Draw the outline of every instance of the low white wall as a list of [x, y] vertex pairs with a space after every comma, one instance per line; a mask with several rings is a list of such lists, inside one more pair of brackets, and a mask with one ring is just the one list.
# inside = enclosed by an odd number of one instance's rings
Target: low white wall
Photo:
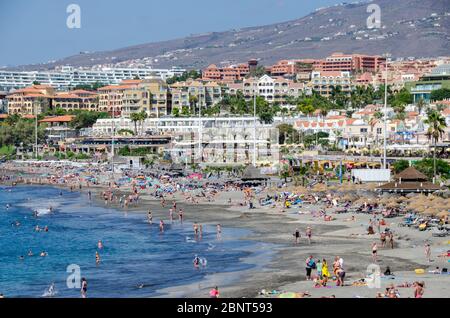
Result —
[[389, 182], [391, 178], [391, 173], [390, 169], [353, 169], [352, 172], [352, 177], [354, 177], [362, 182]]

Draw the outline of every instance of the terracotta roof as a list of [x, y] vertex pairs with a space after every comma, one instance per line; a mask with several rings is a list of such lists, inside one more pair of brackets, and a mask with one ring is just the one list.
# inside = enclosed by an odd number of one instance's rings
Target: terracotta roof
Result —
[[27, 119], [34, 119], [35, 117], [36, 116], [29, 114], [25, 114], [27, 115], [23, 115], [20, 117]]
[[54, 98], [66, 98], [75, 99], [79, 99], [80, 97], [74, 94], [63, 92], [65, 93], [57, 93], [55, 97], [54, 95]]
[[133, 85], [110, 85], [98, 89], [99, 91], [116, 90], [122, 90], [129, 89], [135, 86]]
[[57, 122], [70, 122], [76, 117], [72, 115], [64, 115], [62, 116], [57, 116], [44, 118], [44, 119], [39, 121], [39, 122], [43, 123], [50, 122], [48, 123]]
[[78, 94], [84, 94], [97, 95], [97, 93], [92, 91], [82, 90], [74, 90], [69, 93]]
[[9, 117], [9, 115], [7, 114], [0, 114], [0, 119], [5, 119]]

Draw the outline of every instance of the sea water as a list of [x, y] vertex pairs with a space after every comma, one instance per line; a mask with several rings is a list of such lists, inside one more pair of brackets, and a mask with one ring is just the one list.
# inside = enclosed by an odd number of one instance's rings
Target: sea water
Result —
[[[145, 213], [128, 213], [89, 202], [87, 194], [62, 190], [53, 187], [35, 186], [19, 186], [17, 187], [0, 187], [0, 292], [7, 297], [80, 297], [80, 288], [69, 288], [66, 281], [72, 272], [67, 272], [68, 266], [72, 264], [80, 268], [80, 276], [86, 278], [88, 283], [88, 297], [147, 297], [158, 296], [156, 291], [165, 288], [200, 281], [205, 275], [249, 269], [254, 265], [239, 260], [249, 256], [254, 242], [238, 240], [249, 232], [245, 230], [223, 228], [221, 240], [217, 240], [214, 226], [204, 226], [202, 240], [194, 240], [191, 223], [173, 224], [166, 220], [164, 233], [159, 232], [159, 219], [152, 225], [148, 224]], [[196, 269], [193, 265], [195, 254], [207, 261], [207, 266]], [[97, 265], [95, 259], [96, 250], [100, 253], [101, 262]], [[34, 231], [37, 225], [41, 228], [48, 226], [49, 231]], [[104, 249], [98, 249], [97, 243], [101, 239]], [[42, 258], [39, 254], [44, 250], [49, 255]], [[29, 249], [33, 252], [34, 256], [28, 256]], [[39, 216], [33, 216], [35, 210]], [[53, 283], [53, 287], [49, 293], [49, 288]]]

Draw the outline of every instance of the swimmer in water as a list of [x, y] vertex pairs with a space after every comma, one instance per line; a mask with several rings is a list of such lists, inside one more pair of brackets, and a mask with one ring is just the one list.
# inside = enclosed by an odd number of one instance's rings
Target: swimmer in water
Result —
[[217, 234], [217, 238], [220, 239], [221, 237], [222, 230], [221, 228], [221, 224], [217, 224], [216, 229]]
[[40, 254], [40, 257], [44, 257], [48, 256], [48, 253], [44, 251], [43, 250]]
[[149, 210], [148, 213], [147, 217], [148, 219], [149, 224], [152, 224], [153, 223], [153, 219], [151, 210]]
[[28, 255], [29, 257], [33, 256], [33, 252], [30, 250], [29, 249]]
[[44, 232], [48, 232], [49, 231], [48, 226], [45, 226], [44, 228]]
[[197, 236], [199, 231], [199, 227], [197, 223], [198, 222], [194, 222], [193, 227], [194, 231], [194, 235]]
[[98, 247], [98, 249], [103, 249], [103, 244], [101, 240], [99, 240], [97, 245]]
[[87, 280], [83, 277], [81, 280], [81, 298], [86, 298], [87, 296]]
[[196, 254], [193, 262], [195, 268], [199, 268], [200, 263], [200, 259]]
[[19, 259], [20, 260], [24, 260], [24, 256], [20, 256]]
[[6, 204], [6, 209], [9, 209], [10, 205], [8, 204]]
[[101, 262], [100, 257], [100, 256], [98, 252], [96, 251], [95, 257], [96, 259], [96, 263], [97, 265], [100, 264], [100, 260]]
[[161, 233], [164, 232], [164, 221], [162, 220], [160, 220], [159, 227]]
[[171, 209], [173, 208], [169, 209], [169, 218], [171, 222], [172, 224], [173, 222], [173, 209]]
[[41, 230], [39, 226], [40, 225], [36, 225], [35, 230], [35, 232], [40, 232]]
[[179, 214], [179, 218], [181, 225], [183, 222], [183, 211], [180, 207]]

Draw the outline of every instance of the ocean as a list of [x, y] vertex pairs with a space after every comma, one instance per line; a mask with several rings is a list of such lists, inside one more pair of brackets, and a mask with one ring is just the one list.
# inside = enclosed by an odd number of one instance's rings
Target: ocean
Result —
[[[17, 187], [0, 187], [0, 292], [6, 297], [43, 297], [50, 296], [66, 298], [80, 297], [80, 288], [69, 288], [66, 281], [72, 273], [67, 271], [70, 265], [80, 269], [80, 276], [85, 277], [88, 283], [88, 297], [150, 297], [161, 296], [157, 290], [169, 287], [200, 282], [206, 275], [250, 269], [256, 265], [241, 260], [251, 255], [252, 246], [258, 243], [238, 239], [249, 234], [248, 230], [223, 228], [221, 241], [216, 238], [215, 226], [203, 226], [203, 239], [195, 241], [191, 222], [169, 224], [167, 219], [164, 234], [159, 232], [158, 219], [154, 216], [154, 225], [148, 224], [145, 213], [125, 212], [90, 202], [86, 193], [72, 192], [56, 188], [44, 186], [19, 186]], [[206, 265], [197, 269], [192, 265], [195, 255], [207, 260]], [[100, 253], [101, 263], [97, 265], [95, 259], [96, 250]], [[48, 232], [34, 230], [37, 225], [42, 228], [48, 226]], [[101, 240], [105, 248], [99, 250], [96, 243]], [[46, 292], [51, 284], [54, 284], [54, 292]], [[49, 253], [45, 258], [38, 255], [43, 251]], [[38, 217], [32, 216], [35, 209], [40, 213]], [[34, 256], [27, 256], [30, 249]], [[50, 205], [54, 210], [48, 214]], [[199, 297], [209, 297], [199, 293]]]

